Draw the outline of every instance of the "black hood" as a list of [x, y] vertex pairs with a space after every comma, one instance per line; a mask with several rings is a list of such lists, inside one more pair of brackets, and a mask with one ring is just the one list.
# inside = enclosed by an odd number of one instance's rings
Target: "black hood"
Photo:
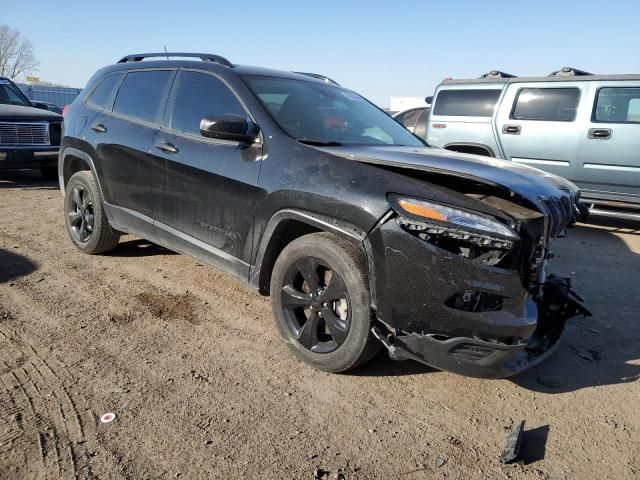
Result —
[[58, 121], [62, 121], [63, 117], [62, 116], [50, 111], [28, 106], [1, 104], [0, 102], [0, 121], [48, 121], [53, 122]]
[[497, 186], [519, 195], [540, 208], [543, 198], [551, 199], [569, 196], [574, 203], [579, 196], [579, 188], [568, 180], [532, 167], [504, 160], [426, 147], [358, 146], [342, 146], [340, 147], [325, 147], [319, 148], [328, 153], [349, 159], [372, 164], [385, 165], [471, 179], [478, 182]]

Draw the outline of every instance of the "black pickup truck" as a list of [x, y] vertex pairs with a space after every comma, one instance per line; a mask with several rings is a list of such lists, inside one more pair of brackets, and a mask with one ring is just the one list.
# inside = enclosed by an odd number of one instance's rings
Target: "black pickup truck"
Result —
[[9, 169], [40, 169], [46, 179], [58, 179], [57, 165], [62, 126], [62, 116], [47, 110], [36, 108], [12, 81], [0, 76], [0, 170]]

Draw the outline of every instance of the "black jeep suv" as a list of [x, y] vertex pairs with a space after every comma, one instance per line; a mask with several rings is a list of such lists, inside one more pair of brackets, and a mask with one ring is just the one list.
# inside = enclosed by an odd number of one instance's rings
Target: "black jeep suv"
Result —
[[37, 109], [12, 81], [4, 77], [0, 77], [0, 169], [40, 169], [44, 177], [51, 180], [57, 179], [58, 172], [57, 165], [61, 134], [62, 116], [47, 110], [45, 106]]
[[65, 220], [71, 239], [80, 250], [94, 255], [115, 248], [122, 232], [129, 232], [224, 269], [271, 298], [276, 326], [296, 356], [320, 369], [339, 373], [368, 361], [384, 344], [393, 359], [414, 359], [442, 369], [474, 376], [504, 377], [527, 368], [553, 350], [569, 317], [586, 312], [574, 299], [567, 279], [545, 274], [549, 245], [573, 219], [579, 194], [574, 184], [538, 170], [499, 160], [432, 149], [367, 100], [321, 76], [234, 65], [216, 54], [134, 54], [98, 71], [67, 112], [58, 168], [65, 198]]

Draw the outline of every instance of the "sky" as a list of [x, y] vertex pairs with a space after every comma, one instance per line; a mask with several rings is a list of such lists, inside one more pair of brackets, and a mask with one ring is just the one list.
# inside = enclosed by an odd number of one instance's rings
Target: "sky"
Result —
[[571, 66], [595, 73], [640, 73], [640, 0], [582, 1], [567, 0], [507, 1], [476, 0], [444, 1], [333, 1], [269, 1], [239, 0], [234, 2], [145, 0], [93, 2], [67, 0], [59, 2], [0, 0], [0, 24], [8, 24], [33, 42], [40, 66], [35, 75], [44, 80], [81, 88], [98, 68], [113, 63], [126, 54], [164, 50], [216, 53], [225, 56], [233, 63], [321, 73], [358, 92], [383, 107], [388, 106], [391, 96], [429, 96], [444, 77], [473, 78], [494, 68], [521, 76], [545, 75], [564, 66]]

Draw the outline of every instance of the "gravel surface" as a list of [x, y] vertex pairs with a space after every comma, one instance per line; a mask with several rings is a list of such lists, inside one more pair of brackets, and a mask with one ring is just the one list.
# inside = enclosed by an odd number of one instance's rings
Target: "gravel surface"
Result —
[[[123, 237], [118, 249], [105, 256], [87, 256], [74, 249], [64, 228], [61, 194], [55, 184], [41, 181], [36, 173], [0, 173], [0, 479], [43, 478], [141, 478], [362, 479], [479, 478], [640, 479], [640, 224], [609, 222], [575, 228], [555, 245], [554, 271], [574, 278], [575, 289], [582, 295], [595, 317], [573, 321], [557, 354], [537, 368], [508, 380], [477, 380], [442, 372], [411, 362], [391, 363], [385, 354], [350, 374], [335, 375], [318, 372], [295, 360], [276, 333], [268, 301], [227, 274], [134, 237]], [[501, 465], [498, 459], [512, 424], [526, 419], [522, 464]], [[111, 423], [100, 422], [105, 412], [117, 415]]]

